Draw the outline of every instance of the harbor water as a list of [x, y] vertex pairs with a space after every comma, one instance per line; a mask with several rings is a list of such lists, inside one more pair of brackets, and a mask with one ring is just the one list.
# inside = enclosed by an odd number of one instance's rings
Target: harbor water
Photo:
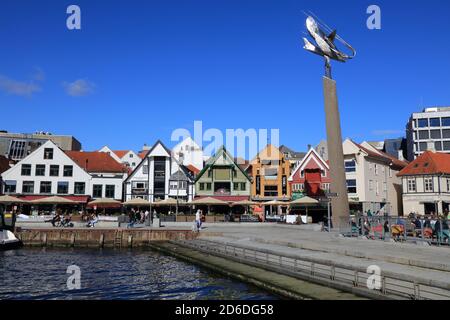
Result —
[[[209, 272], [197, 266], [179, 260], [173, 257], [161, 254], [148, 249], [119, 250], [107, 249], [78, 249], [23, 248], [18, 250], [0, 252], [0, 300], [7, 299], [61, 299], [65, 300], [78, 299], [94, 300], [99, 299], [184, 299], [192, 300], [209, 299], [238, 299], [242, 300], [261, 299], [276, 299], [276, 297], [257, 288]], [[80, 290], [72, 287], [77, 282], [72, 279], [75, 274], [73, 270], [79, 270]]]

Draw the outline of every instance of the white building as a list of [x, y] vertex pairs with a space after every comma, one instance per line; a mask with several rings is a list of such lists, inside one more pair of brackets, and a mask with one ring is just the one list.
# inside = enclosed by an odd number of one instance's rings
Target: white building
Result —
[[157, 141], [147, 152], [145, 156], [141, 162], [129, 176], [125, 181], [125, 199], [128, 200], [139, 197], [153, 202], [159, 200], [167, 199], [169, 197], [191, 200], [194, 194], [193, 183], [193, 177], [188, 173], [189, 171], [186, 166], [180, 165], [177, 160], [172, 157], [172, 153], [161, 141]]
[[142, 160], [137, 153], [131, 150], [112, 150], [107, 146], [105, 146], [98, 151], [107, 153], [114, 159], [118, 162], [125, 165], [133, 170], [134, 170], [141, 161]]
[[187, 167], [192, 166], [200, 171], [203, 169], [204, 163], [203, 149], [190, 137], [188, 137], [176, 145], [172, 149], [172, 156], [179, 162], [183, 165]]
[[3, 189], [4, 193], [24, 197], [35, 198], [55, 195], [63, 197], [75, 196], [87, 200], [91, 198], [111, 198], [122, 201], [122, 189], [123, 181], [126, 177], [126, 168], [118, 163], [107, 154], [99, 152], [64, 151], [51, 141], [48, 141], [1, 175], [4, 182]]
[[450, 107], [435, 107], [423, 109], [423, 112], [413, 113], [410, 118], [407, 125], [407, 144], [408, 160], [412, 161], [425, 151], [430, 150], [445, 153], [450, 153]]
[[450, 202], [450, 154], [435, 153], [426, 151], [402, 170], [398, 175], [402, 180], [403, 200], [404, 213], [407, 214], [413, 212], [421, 215], [433, 213], [440, 214], [444, 213], [448, 214]]
[[351, 207], [355, 207], [364, 212], [370, 210], [373, 214], [379, 211], [388, 213], [392, 215], [402, 215], [401, 188], [401, 181], [396, 175], [399, 171], [405, 167], [407, 163], [380, 151], [369, 144], [365, 142], [358, 144], [347, 138], [343, 143], [344, 156], [347, 184], [348, 195]]

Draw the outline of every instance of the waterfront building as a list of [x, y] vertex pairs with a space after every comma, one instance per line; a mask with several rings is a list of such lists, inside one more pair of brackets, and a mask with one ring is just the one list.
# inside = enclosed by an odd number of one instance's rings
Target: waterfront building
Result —
[[81, 150], [81, 144], [74, 136], [54, 135], [50, 133], [42, 132], [37, 132], [33, 134], [14, 133], [10, 133], [6, 131], [0, 131], [0, 154], [12, 160], [18, 161], [24, 158], [49, 140], [51, 141], [64, 151], [77, 151]]
[[405, 167], [407, 163], [376, 149], [367, 142], [358, 144], [348, 138], [343, 142], [344, 158], [344, 165], [346, 173], [347, 186], [347, 190], [351, 209], [366, 212], [369, 210], [373, 213], [380, 212], [385, 212], [392, 215], [403, 215], [401, 196], [401, 181], [396, 175], [399, 171]]
[[203, 150], [190, 136], [180, 142], [172, 148], [172, 156], [181, 164], [187, 167], [191, 167], [192, 169], [200, 171], [204, 165], [203, 154]]
[[251, 192], [251, 179], [243, 169], [242, 167], [238, 165], [230, 153], [222, 145], [216, 152], [205, 164], [204, 168], [198, 173], [195, 182], [195, 186], [196, 198], [212, 197], [224, 201], [231, 202], [249, 199]]
[[413, 212], [421, 215], [433, 213], [441, 214], [449, 211], [450, 199], [450, 154], [446, 154], [434, 152], [426, 151], [416, 159], [410, 163], [402, 170], [398, 174], [402, 181], [402, 187], [403, 193], [402, 198], [405, 215]]
[[329, 160], [328, 155], [328, 148], [327, 141], [325, 140], [321, 140], [318, 145], [314, 147], [314, 148], [320, 156], [324, 161], [328, 161]]
[[187, 167], [178, 162], [172, 155], [172, 151], [165, 146], [159, 139], [152, 147], [148, 149], [139, 165], [133, 170], [125, 181], [125, 200], [128, 200], [139, 197], [154, 202], [160, 200], [164, 200], [170, 197], [175, 198], [177, 197], [182, 200], [192, 200], [194, 193], [194, 173]]
[[291, 171], [291, 162], [285, 159], [285, 155], [276, 147], [270, 144], [260, 151], [250, 163], [253, 181], [251, 192], [252, 200], [259, 201], [282, 200], [286, 200], [290, 199], [291, 193], [290, 187], [287, 180]]
[[406, 128], [406, 132], [408, 156], [408, 160], [412, 161], [427, 150], [442, 153], [450, 153], [450, 107], [434, 107], [430, 108], [426, 108], [421, 112], [413, 113], [408, 122]]
[[105, 146], [98, 151], [100, 152], [105, 152], [107, 153], [114, 159], [118, 162], [125, 165], [131, 169], [132, 170], [134, 170], [141, 161], [142, 159], [137, 153], [131, 150], [112, 150], [107, 146]]
[[291, 170], [295, 168], [298, 163], [299, 162], [303, 159], [306, 153], [304, 152], [298, 152], [291, 149], [284, 145], [282, 145], [277, 149], [283, 154], [285, 161], [289, 161]]
[[10, 161], [5, 157], [1, 155], [0, 156], [0, 195], [4, 194], [3, 193], [3, 189], [2, 191], [3, 182], [1, 174], [6, 171], [10, 168]]
[[4, 193], [21, 197], [30, 200], [55, 195], [86, 203], [89, 198], [110, 198], [121, 201], [123, 181], [127, 173], [127, 169], [106, 153], [100, 152], [65, 151], [61, 149], [49, 140], [2, 174]]
[[304, 157], [293, 170], [288, 180], [292, 193], [292, 199], [294, 200], [306, 196], [320, 200], [320, 199], [325, 197], [326, 192], [329, 192], [331, 180], [329, 164], [322, 158], [314, 148], [311, 148]]

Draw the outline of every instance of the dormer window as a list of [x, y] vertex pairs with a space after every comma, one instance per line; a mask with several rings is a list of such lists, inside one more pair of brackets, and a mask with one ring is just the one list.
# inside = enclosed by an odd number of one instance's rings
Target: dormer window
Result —
[[45, 148], [44, 151], [44, 159], [49, 159], [49, 160], [53, 159], [53, 148]]

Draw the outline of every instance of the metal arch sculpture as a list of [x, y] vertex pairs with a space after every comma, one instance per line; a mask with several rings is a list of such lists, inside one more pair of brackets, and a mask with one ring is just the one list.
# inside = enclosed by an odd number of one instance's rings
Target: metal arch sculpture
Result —
[[[325, 61], [325, 75], [331, 79], [331, 60], [335, 60], [340, 62], [344, 62], [355, 57], [356, 55], [356, 50], [338, 35], [336, 29], [333, 30], [323, 23], [315, 16], [318, 22], [313, 18], [314, 14], [310, 14], [306, 20], [306, 27], [310, 36], [311, 36], [316, 45], [312, 44], [307, 38], [303, 37], [304, 45], [304, 49], [313, 53], [324, 57]], [[336, 40], [351, 51], [347, 54], [338, 49], [335, 43]]]

